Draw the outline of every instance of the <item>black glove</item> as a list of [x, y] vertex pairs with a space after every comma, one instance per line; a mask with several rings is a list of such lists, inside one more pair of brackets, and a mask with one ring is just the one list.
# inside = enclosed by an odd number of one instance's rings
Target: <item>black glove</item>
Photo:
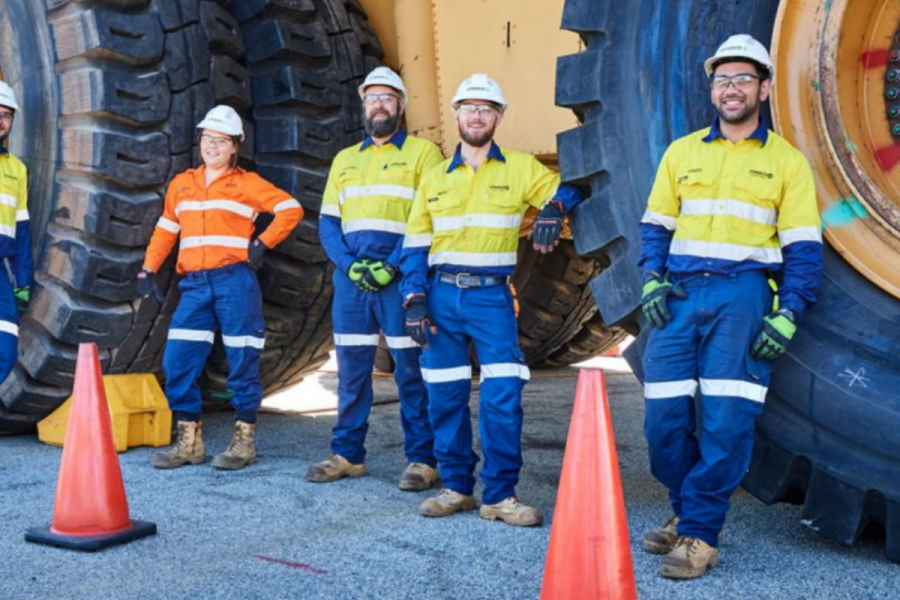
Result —
[[145, 298], [150, 296], [160, 304], [164, 303], [164, 296], [158, 286], [154, 272], [143, 269], [137, 274], [137, 290], [139, 297]]
[[432, 318], [428, 312], [426, 296], [423, 294], [416, 294], [409, 299], [404, 306], [406, 309], [406, 329], [409, 336], [418, 344], [425, 349], [428, 346], [426, 333], [426, 328], [432, 335], [437, 333], [437, 328], [432, 323]]
[[648, 322], [659, 329], [664, 328], [667, 321], [671, 320], [671, 314], [668, 309], [668, 297], [671, 295], [677, 298], [683, 299], [687, 297], [687, 293], [680, 287], [680, 283], [674, 284], [667, 279], [652, 271], [647, 271], [645, 275], [645, 282], [642, 289], [642, 310]]
[[258, 270], [262, 263], [264, 255], [268, 248], [265, 244], [258, 239], [256, 239], [250, 244], [248, 252], [248, 258], [249, 266], [254, 270]]
[[564, 213], [561, 203], [558, 201], [551, 200], [542, 209], [536, 219], [530, 237], [533, 242], [535, 250], [539, 250], [543, 254], [551, 252], [558, 244], [562, 228], [562, 221]]

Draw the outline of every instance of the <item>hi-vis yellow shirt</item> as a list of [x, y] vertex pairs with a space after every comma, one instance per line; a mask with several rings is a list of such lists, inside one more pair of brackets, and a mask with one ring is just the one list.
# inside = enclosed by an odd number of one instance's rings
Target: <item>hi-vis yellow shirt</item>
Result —
[[0, 259], [7, 258], [12, 270], [16, 287], [26, 287], [31, 285], [33, 277], [33, 262], [31, 256], [29, 227], [30, 223], [27, 202], [28, 195], [27, 172], [25, 165], [5, 148], [0, 146]]
[[427, 173], [418, 190], [407, 227], [401, 266], [405, 276], [401, 289], [403, 294], [424, 292], [427, 287], [427, 271], [432, 268], [449, 273], [468, 273], [502, 276], [512, 274], [516, 265], [520, 225], [528, 207], [541, 208], [554, 197], [560, 182], [559, 174], [550, 170], [531, 155], [513, 151], [503, 151], [493, 143], [489, 154], [476, 171], [462, 160], [458, 148], [455, 155]]
[[783, 271], [782, 305], [800, 312], [813, 300], [821, 269], [821, 227], [812, 172], [806, 157], [784, 139], [761, 125], [752, 136], [735, 144], [723, 137], [716, 126], [695, 132], [672, 143], [662, 159], [642, 222], [642, 249], [640, 266], [661, 274], [665, 270], [674, 273], [708, 272], [725, 273], [746, 270]]
[[439, 163], [443, 157], [437, 146], [429, 141], [408, 135], [401, 129], [379, 148], [369, 137], [361, 143], [341, 151], [333, 161], [322, 202], [319, 231], [323, 247], [330, 258], [342, 272], [347, 272], [354, 261], [364, 258], [384, 260], [399, 267], [403, 237], [417, 188], [424, 173]]

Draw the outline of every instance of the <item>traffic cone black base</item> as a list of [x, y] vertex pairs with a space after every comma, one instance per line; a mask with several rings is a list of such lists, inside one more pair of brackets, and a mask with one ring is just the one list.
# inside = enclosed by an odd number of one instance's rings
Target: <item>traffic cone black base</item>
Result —
[[58, 534], [53, 532], [51, 526], [29, 528], [25, 534], [25, 541], [63, 548], [89, 552], [95, 552], [114, 545], [126, 543], [147, 536], [157, 534], [156, 524], [149, 522], [137, 520], [131, 520], [131, 527], [123, 531], [105, 534], [79, 536]]

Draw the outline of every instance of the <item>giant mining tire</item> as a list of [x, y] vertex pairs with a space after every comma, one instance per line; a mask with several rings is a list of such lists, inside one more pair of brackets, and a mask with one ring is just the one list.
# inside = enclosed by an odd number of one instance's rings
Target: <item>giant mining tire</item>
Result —
[[[743, 485], [763, 501], [803, 503], [801, 523], [844, 544], [853, 544], [870, 524], [885, 527], [887, 557], [900, 561], [900, 383], [900, 303], [888, 284], [876, 286], [855, 267], [854, 249], [836, 251], [832, 231], [853, 220], [883, 221], [853, 198], [825, 197], [820, 182], [836, 161], [813, 162], [826, 229], [825, 271], [816, 306], [805, 315], [786, 356], [778, 360], [764, 411], [758, 422], [753, 462]], [[790, 30], [775, 27], [778, 1], [732, 2], [701, 0], [610, 2], [567, 0], [562, 26], [581, 35], [587, 50], [558, 60], [557, 104], [573, 109], [583, 124], [559, 136], [560, 165], [564, 180], [592, 185], [592, 196], [575, 211], [573, 229], [578, 252], [610, 260], [610, 266], [591, 283], [601, 313], [608, 322], [639, 330], [638, 226], [661, 155], [670, 141], [709, 124], [714, 117], [701, 64], [730, 33], [748, 32], [767, 45], [775, 32], [790, 38]], [[796, 119], [787, 136], [803, 130], [803, 119], [816, 103], [828, 104], [839, 93], [819, 94], [820, 80], [834, 79], [833, 44], [863, 39], [863, 31], [823, 27], [827, 34], [796, 39], [798, 56], [808, 55], [826, 65], [820, 76], [801, 78], [799, 61], [776, 66], [787, 79], [776, 78], [775, 101], [780, 93]], [[857, 159], [867, 153], [868, 140], [855, 138], [849, 136], [799, 146], [809, 155], [816, 148], [849, 148]], [[893, 0], [873, 0], [853, 9], [857, 16], [871, 11], [900, 25], [899, 8]], [[891, 92], [887, 82], [900, 79], [887, 65], [873, 62], [886, 83], [870, 82], [871, 94], [900, 97], [900, 89]], [[814, 3], [786, 3], [815, 12], [824, 21], [846, 8], [846, 2], [822, 2], [818, 10]], [[861, 57], [851, 55], [843, 64], [846, 84], [864, 90], [853, 72]], [[644, 336], [640, 337], [627, 354], [639, 376]], [[813, 90], [810, 105], [796, 106], [796, 90]], [[882, 254], [882, 260], [896, 272], [900, 253]], [[794, 15], [792, 27], [812, 17]], [[829, 119], [809, 119], [826, 128]], [[887, 122], [883, 134], [890, 138]]]

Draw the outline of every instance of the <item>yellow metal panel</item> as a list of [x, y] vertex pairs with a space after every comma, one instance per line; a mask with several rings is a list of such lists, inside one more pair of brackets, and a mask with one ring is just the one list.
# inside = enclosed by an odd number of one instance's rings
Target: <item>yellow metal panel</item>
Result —
[[509, 108], [500, 127], [497, 137], [499, 145], [543, 156], [556, 154], [556, 133], [576, 126], [577, 122], [571, 111], [556, 107], [554, 102], [556, 62], [558, 56], [580, 51], [580, 41], [576, 34], [560, 29], [564, 0], [522, 0], [514, 2], [499, 0], [433, 0], [433, 6], [442, 138], [445, 153], [452, 151], [458, 140], [457, 127], [450, 110], [449, 103], [459, 83], [472, 72], [485, 72], [499, 83], [509, 104]]
[[[172, 415], [162, 389], [154, 376], [149, 374], [103, 375], [103, 381], [111, 416], [114, 440], [117, 451], [122, 453], [132, 446], [146, 445], [158, 447], [168, 445], [171, 437]], [[52, 445], [63, 446], [71, 407], [71, 397], [54, 412], [38, 423], [38, 436], [42, 442]]]

